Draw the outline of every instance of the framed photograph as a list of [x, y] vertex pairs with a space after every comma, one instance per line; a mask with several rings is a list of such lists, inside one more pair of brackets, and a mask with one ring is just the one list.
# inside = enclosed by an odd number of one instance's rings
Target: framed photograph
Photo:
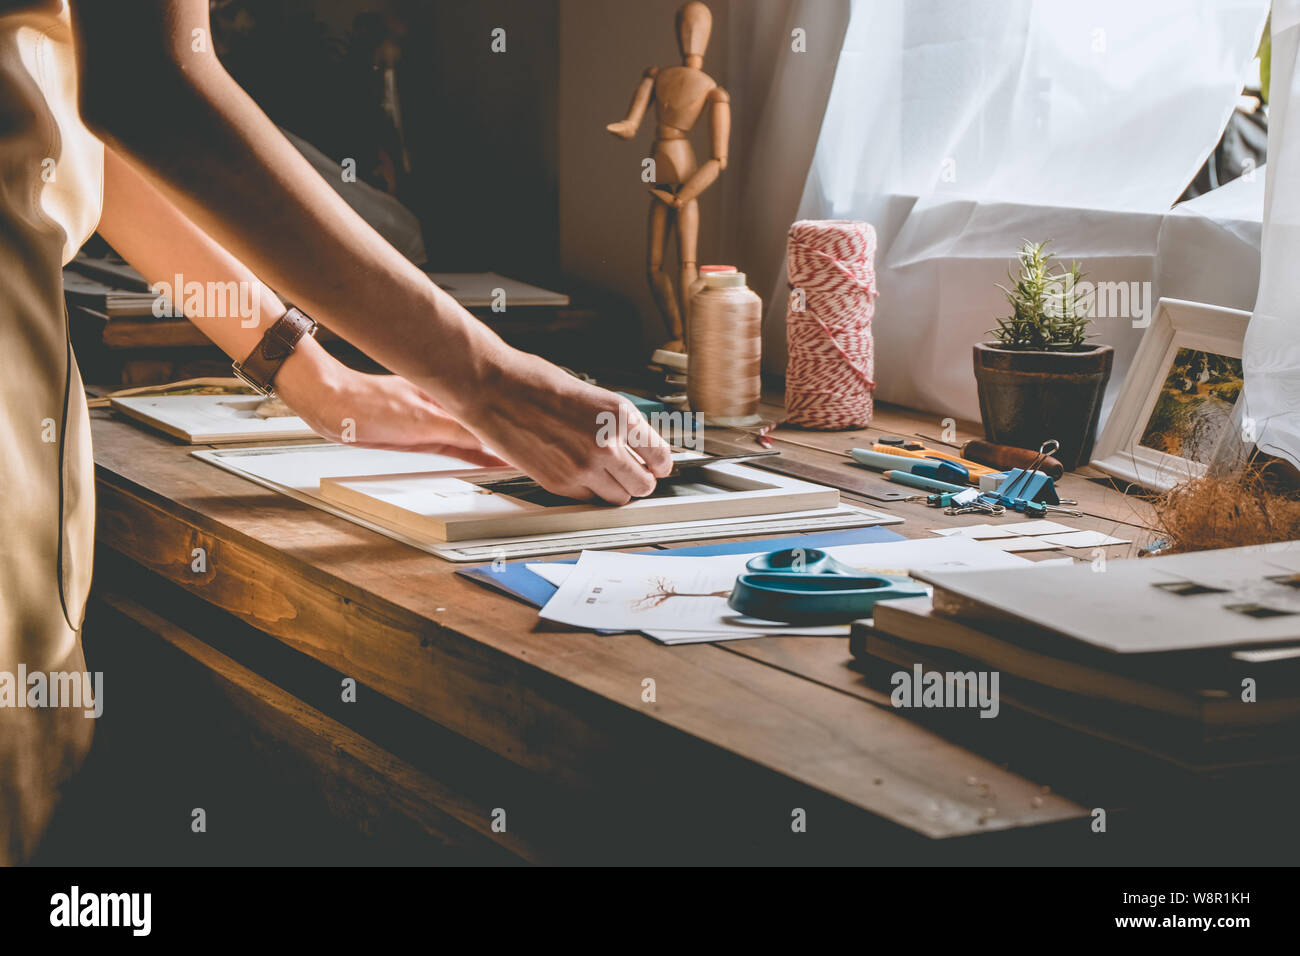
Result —
[[1154, 491], [1165, 491], [1177, 483], [1202, 475], [1228, 442], [1236, 441], [1239, 433], [1238, 408], [1242, 386], [1242, 344], [1251, 313], [1175, 299], [1160, 299], [1151, 325], [1146, 331], [1095, 450], [1092, 465], [1110, 475]]

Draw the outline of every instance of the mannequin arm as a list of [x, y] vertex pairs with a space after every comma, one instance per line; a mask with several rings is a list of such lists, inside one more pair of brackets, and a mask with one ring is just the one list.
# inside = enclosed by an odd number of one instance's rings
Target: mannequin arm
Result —
[[632, 99], [625, 119], [605, 126], [608, 131], [624, 139], [631, 139], [639, 128], [653, 95], [655, 79], [658, 73], [658, 67], [649, 67], [646, 71]]

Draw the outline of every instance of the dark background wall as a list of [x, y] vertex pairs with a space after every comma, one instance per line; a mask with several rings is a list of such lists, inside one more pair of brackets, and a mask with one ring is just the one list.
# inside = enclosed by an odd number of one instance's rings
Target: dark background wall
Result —
[[[401, 52], [398, 77], [402, 118], [412, 170], [396, 180], [396, 195], [422, 220], [431, 271], [494, 271], [552, 286], [559, 284], [557, 169], [557, 6], [555, 0], [321, 0], [287, 3], [277, 0], [227, 0], [213, 12], [223, 63], [276, 122], [306, 139], [335, 159], [357, 158], [360, 177], [383, 186], [370, 161], [386, 133], [381, 110], [382, 75], [373, 69], [371, 55], [376, 37], [390, 37]], [[491, 52], [492, 29], [506, 29], [506, 52]]]
[[[557, 17], [555, 0], [442, 0], [423, 4], [413, 22], [404, 78], [412, 103], [407, 110], [412, 156], [419, 157], [420, 181], [411, 205], [423, 223], [430, 257], [440, 271], [491, 270], [552, 285], [559, 280], [557, 186]], [[491, 31], [499, 26], [507, 32], [505, 53], [490, 52]]]

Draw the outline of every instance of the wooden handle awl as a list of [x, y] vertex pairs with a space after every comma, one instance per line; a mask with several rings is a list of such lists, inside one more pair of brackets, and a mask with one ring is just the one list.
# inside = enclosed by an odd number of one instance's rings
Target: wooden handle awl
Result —
[[[1003, 470], [1030, 467], [1038, 457], [1038, 452], [1031, 450], [998, 444], [982, 440], [970, 440], [961, 447], [961, 456], [984, 465]], [[1060, 479], [1064, 473], [1064, 468], [1061, 462], [1049, 456], [1040, 462], [1037, 469], [1055, 480]]]

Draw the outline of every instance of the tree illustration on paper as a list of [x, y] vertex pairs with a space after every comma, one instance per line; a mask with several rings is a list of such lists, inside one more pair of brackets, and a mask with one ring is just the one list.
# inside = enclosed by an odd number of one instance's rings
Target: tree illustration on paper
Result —
[[659, 577], [651, 582], [652, 590], [644, 596], [633, 602], [631, 607], [636, 611], [644, 611], [659, 607], [671, 598], [678, 597], [707, 597], [726, 598], [732, 593], [730, 589], [712, 592], [681, 592], [677, 590], [674, 582], [667, 578]]

